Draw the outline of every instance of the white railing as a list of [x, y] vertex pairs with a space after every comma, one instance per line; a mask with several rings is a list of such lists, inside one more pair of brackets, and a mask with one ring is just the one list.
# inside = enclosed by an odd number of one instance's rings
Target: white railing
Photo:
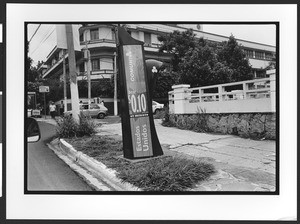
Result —
[[195, 113], [199, 112], [199, 109], [208, 113], [249, 112], [275, 112], [275, 70], [269, 70], [270, 78], [265, 78], [224, 84], [193, 88], [189, 88], [189, 85], [176, 85], [172, 87], [174, 90], [169, 92], [169, 104], [171, 113]]

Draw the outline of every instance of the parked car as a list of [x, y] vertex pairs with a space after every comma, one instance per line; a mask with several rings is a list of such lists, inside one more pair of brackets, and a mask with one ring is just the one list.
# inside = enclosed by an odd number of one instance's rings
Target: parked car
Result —
[[[100, 104], [96, 104], [92, 103], [93, 104], [80, 104], [80, 112], [82, 112], [82, 114], [86, 116], [95, 117], [100, 119], [104, 119], [108, 112], [108, 110], [105, 106]], [[68, 111], [63, 114], [67, 115], [71, 115], [71, 112], [73, 111]]]
[[164, 105], [159, 103], [155, 101], [152, 101], [152, 110], [155, 115], [156, 113], [164, 108]]

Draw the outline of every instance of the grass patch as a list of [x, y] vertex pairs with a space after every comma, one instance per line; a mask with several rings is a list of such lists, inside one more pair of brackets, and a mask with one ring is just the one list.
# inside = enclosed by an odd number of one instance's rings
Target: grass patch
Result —
[[117, 170], [117, 176], [125, 182], [131, 183], [145, 191], [184, 191], [194, 187], [199, 182], [207, 179], [212, 174], [215, 172], [214, 166], [210, 164], [175, 156], [159, 157], [148, 160], [135, 163], [132, 163], [119, 157], [123, 155], [122, 142], [109, 137], [101, 136], [95, 136], [91, 137], [65, 139], [78, 150], [102, 162], [108, 167]]

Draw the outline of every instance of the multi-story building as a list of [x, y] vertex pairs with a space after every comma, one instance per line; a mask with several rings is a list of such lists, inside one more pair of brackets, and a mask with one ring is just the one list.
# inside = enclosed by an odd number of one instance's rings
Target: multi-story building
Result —
[[[113, 24], [84, 24], [79, 30], [81, 52], [76, 52], [78, 79], [79, 81], [86, 79], [87, 63], [83, 52], [86, 47], [89, 49], [91, 58], [91, 79], [93, 80], [97, 79], [110, 78], [114, 72], [114, 64], [116, 48], [115, 33]], [[159, 48], [161, 44], [158, 40], [157, 36], [172, 32], [175, 30], [184, 31], [189, 28], [193, 28], [196, 37], [202, 37], [210, 41], [219, 42], [228, 40], [228, 37], [209, 33], [202, 31], [202, 26], [198, 24], [191, 25], [183, 24], [127, 24], [126, 28], [133, 38], [137, 39], [144, 42], [145, 56], [146, 60], [150, 58], [168, 62], [172, 55], [164, 53], [158, 52]], [[269, 65], [270, 61], [274, 61], [276, 49], [277, 47], [244, 40], [237, 39], [238, 43], [242, 45], [251, 65], [253, 69], [254, 78], [261, 78], [266, 76], [265, 68]], [[43, 77], [46, 78], [56, 75], [62, 75], [62, 50], [55, 47], [49, 54], [44, 64], [48, 67], [43, 72]]]

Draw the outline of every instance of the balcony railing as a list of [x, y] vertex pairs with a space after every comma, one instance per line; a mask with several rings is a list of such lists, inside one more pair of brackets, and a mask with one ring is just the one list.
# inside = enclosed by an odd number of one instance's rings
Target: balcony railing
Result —
[[86, 41], [82, 41], [81, 40], [80, 45], [90, 44], [99, 43], [116, 43], [116, 41], [112, 39], [96, 39], [92, 40]]

